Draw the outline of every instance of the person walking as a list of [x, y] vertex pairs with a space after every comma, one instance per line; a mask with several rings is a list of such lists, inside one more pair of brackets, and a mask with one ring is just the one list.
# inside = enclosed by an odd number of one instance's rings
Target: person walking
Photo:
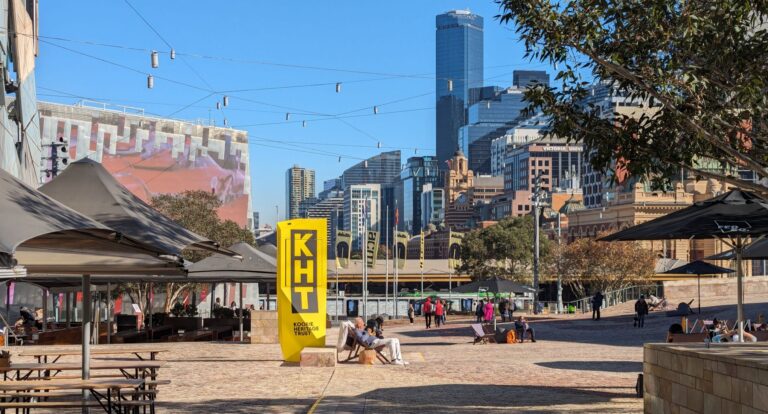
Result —
[[644, 323], [645, 317], [649, 312], [649, 308], [647, 303], [645, 300], [644, 295], [640, 295], [640, 297], [635, 304], [635, 313], [636, 311], [635, 321], [633, 325], [641, 328], [644, 327]]
[[600, 309], [602, 306], [604, 297], [600, 291], [597, 292], [592, 299], [592, 320], [600, 320]]
[[491, 323], [495, 318], [494, 311], [494, 307], [493, 300], [490, 300], [485, 304], [484, 309], [484, 319], [486, 323]]
[[509, 318], [508, 309], [508, 303], [506, 300], [502, 299], [499, 304], [498, 306], [499, 308], [499, 312], [501, 316], [502, 322], [507, 322]]
[[448, 306], [447, 302], [444, 300], [442, 301], [444, 312], [443, 310], [442, 322], [444, 326], [446, 323], [446, 319], [449, 307]]
[[476, 318], [476, 322], [480, 324], [483, 320], [484, 316], [484, 310], [485, 302], [481, 299], [476, 306], [475, 312]]
[[443, 320], [442, 318], [443, 318], [444, 309], [442, 301], [438, 298], [435, 303], [435, 321], [437, 325], [438, 329], [440, 327]]
[[408, 315], [410, 322], [411, 325], [413, 325], [414, 321], [414, 316], [415, 314], [414, 303], [412, 299], [411, 301], [409, 301]]
[[430, 329], [432, 320], [433, 305], [431, 301], [431, 298], [428, 297], [422, 306], [422, 311], [424, 315], [425, 319], [426, 329]]

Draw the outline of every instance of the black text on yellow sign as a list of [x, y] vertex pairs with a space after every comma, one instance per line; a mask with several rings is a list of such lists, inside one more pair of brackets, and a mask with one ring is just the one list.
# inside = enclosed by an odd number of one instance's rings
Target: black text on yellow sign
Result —
[[301, 350], [306, 347], [321, 347], [325, 345], [326, 326], [327, 268], [327, 246], [326, 221], [322, 219], [298, 219], [278, 223], [278, 318], [280, 343], [285, 361], [300, 361]]

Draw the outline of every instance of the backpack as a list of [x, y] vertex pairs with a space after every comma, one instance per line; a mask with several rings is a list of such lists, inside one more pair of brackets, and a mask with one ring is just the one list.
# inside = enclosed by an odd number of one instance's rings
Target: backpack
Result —
[[428, 314], [432, 312], [432, 304], [428, 302], [425, 302], [423, 306], [423, 313]]

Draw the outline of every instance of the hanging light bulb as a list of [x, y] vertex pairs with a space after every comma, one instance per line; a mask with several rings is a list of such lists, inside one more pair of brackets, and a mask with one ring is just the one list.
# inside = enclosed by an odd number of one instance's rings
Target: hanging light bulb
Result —
[[376, 106], [373, 107], [373, 112], [374, 114], [378, 114], [378, 107]]
[[342, 160], [342, 158], [340, 155], [338, 158], [338, 159], [339, 164]]
[[490, 101], [486, 101], [486, 108], [489, 109], [490, 109], [491, 103]]
[[341, 91], [341, 83], [339, 82], [337, 82], [335, 88], [336, 93], [340, 93]]
[[447, 82], [447, 87], [449, 92], [452, 92], [453, 90], [453, 81], [449, 79]]
[[157, 51], [153, 50], [152, 49], [151, 56], [151, 67], [154, 68], [158, 68], [159, 66], [159, 56]]
[[221, 105], [220, 102], [217, 101], [216, 104], [216, 109], [219, 110], [221, 109]]
[[368, 160], [364, 160], [364, 168], [368, 168]]
[[288, 111], [285, 116], [285, 120], [288, 121], [290, 118], [290, 114]]
[[414, 148], [414, 154], [417, 154], [418, 152], [418, 148]]
[[176, 58], [176, 54], [175, 49], [172, 48], [170, 51], [170, 59], [173, 60]]
[[154, 85], [154, 80], [152, 75], [148, 75], [147, 78], [147, 88], [149, 89], [153, 89]]
[[302, 127], [306, 127], [306, 121], [302, 121]]
[[223, 120], [223, 124], [226, 128], [228, 126], [228, 122], [227, 118], [224, 118]]
[[224, 95], [223, 98], [223, 106], [226, 107], [227, 107], [229, 103], [229, 99], [228, 96]]
[[381, 142], [379, 140], [377, 143], [377, 148], [381, 148], [382, 146]]

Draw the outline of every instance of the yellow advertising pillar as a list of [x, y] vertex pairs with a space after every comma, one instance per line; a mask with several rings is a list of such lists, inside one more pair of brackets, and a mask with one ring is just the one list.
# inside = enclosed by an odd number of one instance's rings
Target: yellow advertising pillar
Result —
[[304, 347], [324, 347], [326, 334], [327, 256], [327, 228], [325, 219], [296, 219], [278, 223], [277, 230], [278, 263], [277, 282], [277, 297], [279, 337], [284, 360], [291, 362], [300, 362], [300, 353]]

